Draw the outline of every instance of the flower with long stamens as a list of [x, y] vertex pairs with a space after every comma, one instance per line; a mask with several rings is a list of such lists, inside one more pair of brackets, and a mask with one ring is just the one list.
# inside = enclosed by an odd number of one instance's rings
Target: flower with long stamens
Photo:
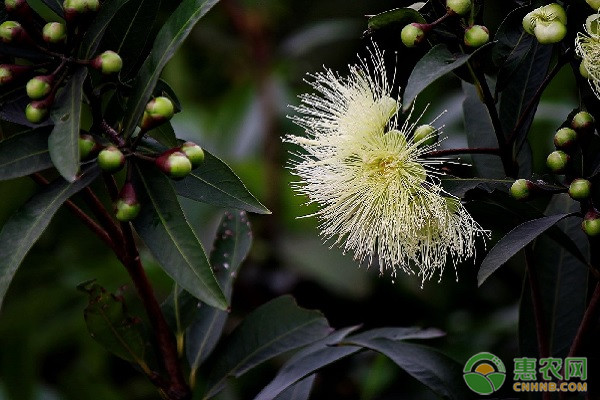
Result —
[[600, 31], [599, 33], [600, 14], [589, 15], [585, 25], [585, 32], [578, 32], [575, 41], [576, 54], [582, 58], [582, 64], [585, 69], [591, 87], [594, 91], [596, 96], [600, 98]]
[[319, 208], [315, 215], [321, 220], [320, 229], [324, 238], [354, 254], [355, 259], [369, 263], [378, 262], [381, 273], [389, 269], [394, 277], [399, 269], [410, 274], [417, 272], [423, 281], [439, 275], [450, 258], [455, 264], [474, 255], [476, 237], [487, 235], [467, 212], [459, 200], [444, 192], [440, 185], [438, 167], [443, 160], [424, 157], [438, 146], [430, 138], [439, 133], [435, 131], [414, 141], [413, 132], [418, 121], [398, 123], [400, 102], [391, 95], [392, 85], [388, 80], [382, 53], [376, 48], [371, 54], [370, 64], [366, 59], [351, 67], [349, 77], [343, 77], [328, 69], [314, 75], [309, 83], [317, 93], [301, 95], [301, 106], [291, 107], [298, 113], [290, 118], [306, 131], [306, 136], [288, 135], [285, 140], [303, 148], [290, 167], [301, 180], [294, 185], [297, 192], [308, 196], [309, 202], [318, 204]]

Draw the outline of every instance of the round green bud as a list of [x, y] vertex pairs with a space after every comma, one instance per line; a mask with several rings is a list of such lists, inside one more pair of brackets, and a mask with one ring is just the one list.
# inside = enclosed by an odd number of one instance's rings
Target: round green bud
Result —
[[589, 72], [585, 66], [584, 60], [583, 62], [582, 60], [579, 66], [579, 72], [582, 77], [589, 80], [590, 78]]
[[542, 7], [544, 18], [549, 21], [560, 21], [563, 25], [567, 25], [567, 15], [563, 7], [556, 3], [552, 3]]
[[174, 114], [174, 106], [172, 102], [168, 97], [160, 96], [149, 101], [146, 107], [140, 126], [144, 130], [148, 130], [172, 118]]
[[512, 185], [510, 189], [510, 193], [512, 197], [518, 200], [524, 200], [528, 199], [530, 195], [530, 191], [533, 186], [531, 182], [525, 179], [517, 179]]
[[192, 163], [184, 153], [175, 149], [171, 149], [160, 156], [155, 160], [155, 163], [161, 171], [170, 177], [177, 180], [182, 179], [190, 173], [192, 169]]
[[437, 135], [435, 134], [436, 128], [428, 124], [423, 125], [419, 126], [415, 129], [413, 136], [413, 142], [420, 146], [424, 146], [431, 145], [435, 143], [437, 139]]
[[51, 84], [53, 80], [47, 76], [38, 76], [29, 80], [26, 86], [26, 91], [29, 98], [36, 100], [41, 99], [47, 96], [50, 92], [52, 88]]
[[586, 3], [591, 6], [592, 9], [594, 9], [594, 11], [598, 11], [599, 8], [600, 10], [600, 0], [586, 0]]
[[586, 213], [586, 214], [582, 222], [582, 228], [585, 233], [589, 236], [598, 236], [600, 233], [600, 215], [594, 211]]
[[84, 13], [97, 11], [99, 7], [99, 0], [65, 0], [63, 3], [63, 7], [65, 12], [76, 13]]
[[13, 80], [13, 75], [10, 69], [4, 66], [5, 65], [0, 65], [0, 85], [8, 83]]
[[532, 35], [534, 34], [534, 30], [538, 17], [536, 11], [532, 11], [525, 15], [525, 16], [522, 21], [522, 25], [525, 31], [530, 34]]
[[65, 25], [59, 22], [51, 22], [46, 24], [43, 28], [42, 33], [43, 39], [48, 43], [53, 43], [53, 44], [65, 42], [67, 35], [67, 31]]
[[196, 168], [203, 163], [205, 156], [203, 149], [198, 145], [192, 142], [185, 142], [180, 148], [181, 152], [183, 152], [188, 158], [192, 164], [192, 168]]
[[591, 193], [591, 182], [585, 179], [574, 179], [570, 185], [568, 192], [571, 197], [576, 200], [584, 200], [588, 198]]
[[27, 4], [25, 0], [5, 0], [4, 3], [6, 11], [11, 12], [22, 6]]
[[5, 43], [9, 43], [19, 36], [23, 31], [23, 29], [19, 23], [15, 21], [5, 21], [0, 24], [0, 40]]
[[86, 134], [81, 134], [78, 139], [80, 156], [80, 160], [84, 160], [88, 158], [92, 153], [95, 148], [96, 148], [97, 144], [93, 136]]
[[115, 52], [109, 50], [104, 52], [98, 56], [93, 60], [91, 65], [96, 69], [100, 70], [105, 75], [117, 73], [121, 70], [122, 66], [122, 60], [120, 56]]
[[537, 20], [534, 30], [534, 33], [539, 43], [544, 44], [551, 44], [559, 42], [564, 38], [567, 32], [567, 29], [565, 25], [559, 21], [549, 21]]
[[41, 122], [46, 119], [49, 111], [43, 101], [35, 101], [30, 103], [26, 106], [25, 113], [26, 118], [30, 123], [36, 124]]
[[570, 158], [564, 151], [558, 150], [549, 154], [546, 161], [547, 166], [555, 173], [563, 173], [569, 161]]
[[470, 0], [447, 0], [446, 5], [447, 9], [459, 15], [463, 15], [467, 14], [470, 10], [472, 5]]
[[401, 39], [404, 45], [410, 48], [414, 47], [423, 41], [425, 37], [425, 33], [420, 24], [416, 23], [412, 23], [407, 25], [402, 29], [401, 34]]
[[576, 143], [577, 137], [577, 133], [572, 129], [567, 127], [563, 127], [556, 132], [554, 138], [554, 144], [557, 149], [567, 149], [572, 147]]
[[478, 25], [473, 25], [465, 30], [464, 41], [465, 44], [470, 47], [479, 47], [485, 44], [489, 41], [489, 31], [486, 26]]
[[595, 121], [592, 115], [585, 111], [579, 111], [573, 118], [571, 123], [571, 127], [577, 131], [585, 133], [590, 132], [594, 130], [594, 125]]
[[119, 195], [119, 198], [116, 204], [115, 211], [115, 215], [117, 220], [125, 222], [130, 221], [136, 218], [140, 212], [141, 206], [137, 199], [137, 196], [134, 188], [131, 182], [126, 182], [123, 187]]
[[113, 173], [118, 171], [124, 167], [125, 161], [125, 157], [121, 151], [117, 147], [110, 145], [104, 149], [98, 154], [97, 161], [101, 169], [108, 172]]

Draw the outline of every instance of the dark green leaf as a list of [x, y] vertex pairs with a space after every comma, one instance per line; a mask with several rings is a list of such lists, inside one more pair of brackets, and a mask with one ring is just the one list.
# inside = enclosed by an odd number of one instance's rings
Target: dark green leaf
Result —
[[452, 359], [432, 348], [411, 343], [395, 341], [382, 338], [365, 340], [352, 340], [353, 344], [371, 349], [387, 356], [405, 371], [444, 399], [452, 399], [463, 400], [471, 397], [462, 378], [462, 366]]
[[57, 16], [62, 17], [64, 16], [64, 11], [62, 5], [62, 1], [58, 0], [42, 0], [43, 3], [54, 12]]
[[[250, 250], [252, 242], [252, 231], [246, 213], [242, 211], [226, 212], [222, 219], [213, 244], [213, 248], [210, 255], [210, 263], [228, 301], [231, 300], [233, 282], [242, 263]], [[187, 330], [186, 354], [193, 373], [214, 349], [222, 333], [228, 313], [211, 307], [201, 307], [197, 311], [194, 320]]]
[[271, 213], [255, 197], [250, 194], [242, 182], [228, 166], [218, 158], [211, 154], [205, 150], [205, 160], [197, 169], [193, 170], [189, 176], [182, 180], [174, 184], [178, 195], [206, 203], [226, 208], [235, 208], [257, 213], [262, 214], [266, 214]]
[[177, 8], [170, 16], [159, 32], [149, 56], [141, 67], [140, 71], [127, 107], [128, 113], [125, 118], [123, 130], [126, 136], [131, 136], [143, 112], [164, 67], [189, 34], [196, 23], [216, 4], [219, 0], [183, 0]]
[[438, 329], [432, 328], [425, 329], [417, 327], [388, 327], [384, 328], [378, 328], [359, 333], [348, 337], [348, 341], [353, 341], [357, 340], [361, 341], [379, 338], [394, 340], [425, 339], [431, 339], [445, 336], [445, 332]]
[[75, 182], [71, 183], [59, 178], [34, 196], [19, 210], [9, 218], [0, 231], [0, 273], [0, 307], [13, 276], [27, 253], [39, 238], [50, 222], [53, 216], [67, 199], [90, 184], [99, 174], [98, 168], [93, 167], [84, 171]]
[[419, 12], [411, 8], [398, 8], [392, 10], [386, 11], [370, 17], [368, 21], [368, 29], [371, 30], [379, 29], [387, 26], [391, 24], [406, 25], [413, 22], [426, 23], [425, 20]]
[[129, 76], [135, 66], [139, 65], [138, 61], [144, 50], [147, 42], [153, 30], [153, 26], [161, 4], [161, 0], [131, 0], [119, 10], [112, 21], [103, 39], [103, 48], [110, 49], [120, 54], [123, 61], [123, 68], [120, 76]]
[[123, 299], [106, 292], [104, 288], [95, 283], [80, 286], [80, 289], [89, 295], [89, 302], [84, 311], [84, 315], [88, 330], [91, 336], [109, 351], [121, 358], [138, 364], [142, 366], [146, 365], [144, 360], [145, 344], [138, 321], [128, 314]]
[[24, 176], [52, 167], [52, 163], [48, 151], [48, 129], [40, 128], [29, 130], [12, 136], [7, 139], [0, 142], [0, 180], [5, 180]]
[[211, 397], [221, 391], [228, 377], [238, 377], [247, 371], [265, 361], [288, 351], [302, 347], [325, 337], [331, 330], [327, 321], [320, 312], [299, 308], [291, 296], [282, 296], [263, 305], [247, 316], [231, 335], [222, 349], [208, 379], [208, 390], [205, 397]]
[[79, 142], [82, 96], [83, 92], [82, 86], [87, 73], [87, 68], [80, 68], [66, 84], [57, 100], [56, 104], [53, 108], [51, 114], [51, 118], [54, 122], [54, 127], [48, 139], [48, 146], [51, 159], [56, 168], [63, 177], [69, 181], [74, 181], [79, 170], [80, 159], [79, 146]]
[[107, 27], [112, 19], [122, 6], [123, 6], [130, 0], [107, 0], [102, 2], [98, 13], [90, 25], [85, 31], [79, 52], [79, 56], [84, 59], [88, 59], [92, 57], [96, 51]]
[[204, 302], [218, 308], [227, 309], [227, 302], [214, 276], [201, 244], [186, 220], [170, 182], [169, 178], [154, 168], [146, 168], [142, 170], [136, 165], [135, 172], [135, 182], [142, 205], [140, 215], [135, 219], [134, 224], [136, 230], [156, 259], [168, 275], [183, 288], [195, 297]]
[[464, 65], [474, 55], [491, 45], [490, 42], [470, 54], [452, 54], [444, 44], [439, 44], [435, 46], [417, 62], [408, 80], [403, 97], [403, 108], [405, 111], [409, 109], [417, 95], [431, 84], [446, 74]]
[[528, 221], [516, 227], [500, 240], [488, 254], [482, 263], [478, 275], [478, 284], [480, 285], [494, 272], [519, 251], [562, 219], [575, 215], [573, 214], [557, 214]]
[[169, 148], [176, 147], [178, 143], [175, 133], [172, 126], [170, 122], [167, 122], [162, 124], [158, 127], [149, 131], [147, 135], [153, 138], [163, 145]]
[[491, 179], [469, 178], [462, 178], [446, 177], [441, 180], [442, 187], [448, 192], [458, 197], [463, 198], [469, 190], [480, 189], [490, 193], [494, 190], [498, 189], [506, 191], [514, 183], [514, 179]]
[[315, 379], [315, 375], [312, 375], [305, 378], [291, 386], [274, 398], [274, 400], [308, 400], [310, 395], [311, 390]]
[[[28, 121], [25, 115], [25, 109], [27, 105], [32, 100], [24, 93], [24, 89], [22, 86], [21, 89], [14, 92], [11, 91], [6, 98], [2, 98], [2, 102], [0, 105], [0, 119], [31, 128], [37, 128], [52, 125], [52, 120], [47, 119], [38, 124], [34, 124]], [[0, 54], [2, 53], [2, 49], [0, 49]]]
[[[550, 356], [565, 358], [572, 343], [586, 307], [588, 280], [588, 269], [586, 263], [579, 260], [563, 247], [559, 245], [565, 243], [552, 241], [546, 237], [542, 236], [536, 240], [533, 249], [534, 268], [541, 298], [544, 331], [549, 338]], [[524, 286], [519, 315], [519, 337], [521, 344], [521, 356], [539, 357], [529, 281]], [[568, 219], [558, 223], [556, 227], [565, 237], [574, 239], [579, 251], [587, 254], [589, 250], [589, 243], [585, 235], [581, 230], [579, 220], [575, 219]], [[565, 194], [554, 197], [547, 209], [546, 213], [565, 213], [574, 212], [579, 209], [579, 204]]]

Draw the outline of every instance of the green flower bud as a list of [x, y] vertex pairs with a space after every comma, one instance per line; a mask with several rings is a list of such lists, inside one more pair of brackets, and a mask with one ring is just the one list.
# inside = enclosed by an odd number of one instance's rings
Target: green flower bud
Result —
[[571, 127], [577, 131], [585, 134], [590, 133], [595, 129], [594, 125], [595, 121], [592, 115], [585, 111], [579, 111], [573, 118], [571, 123]]
[[0, 41], [5, 43], [9, 43], [17, 39], [25, 33], [22, 27], [18, 22], [14, 21], [4, 21], [0, 26]]
[[97, 161], [101, 169], [106, 171], [112, 173], [116, 172], [122, 169], [125, 163], [125, 157], [121, 151], [117, 147], [110, 145], [104, 149], [98, 154]]
[[557, 149], [568, 149], [572, 147], [576, 143], [577, 139], [577, 133], [573, 129], [566, 127], [560, 129], [555, 133], [554, 140], [554, 144]]
[[0, 85], [10, 82], [13, 78], [12, 72], [7, 68], [3, 66], [5, 65], [0, 65]]
[[470, 47], [479, 47], [485, 44], [489, 41], [489, 31], [486, 26], [477, 25], [473, 25], [465, 30], [464, 41], [465, 44]]
[[539, 43], [544, 44], [551, 44], [559, 42], [564, 38], [567, 32], [567, 28], [562, 22], [558, 21], [548, 21], [537, 20], [534, 30], [534, 33]]
[[65, 42], [67, 35], [67, 31], [65, 25], [59, 22], [51, 22], [46, 24], [43, 28], [42, 35], [44, 40], [48, 43], [60, 43]]
[[586, 3], [591, 6], [591, 7], [594, 11], [598, 11], [599, 8], [600, 10], [600, 0], [586, 0]]
[[28, 81], [26, 86], [26, 90], [27, 94], [30, 98], [35, 100], [44, 98], [51, 92], [53, 79], [51, 76], [37, 76]]
[[437, 139], [437, 135], [435, 134], [436, 130], [432, 125], [425, 124], [417, 127], [414, 132], [413, 137], [413, 141], [420, 146], [424, 146], [431, 145], [435, 143]]
[[190, 173], [192, 169], [192, 163], [184, 153], [176, 149], [172, 149], [159, 156], [154, 162], [161, 171], [170, 177], [177, 180], [182, 179]]
[[416, 23], [412, 23], [407, 25], [402, 29], [401, 34], [401, 39], [404, 45], [410, 48], [414, 47], [422, 42], [425, 37], [425, 32], [422, 28], [420, 24]]
[[141, 206], [137, 199], [137, 196], [134, 188], [131, 182], [126, 182], [123, 187], [119, 195], [119, 198], [116, 204], [115, 211], [115, 215], [117, 220], [125, 222], [130, 221], [136, 218], [141, 210]]
[[556, 3], [552, 3], [542, 7], [544, 19], [550, 21], [560, 21], [563, 25], [567, 25], [567, 15], [563, 7]]
[[26, 0], [5, 0], [4, 3], [6, 11], [11, 12], [12, 12], [17, 9], [24, 6], [28, 6]]
[[122, 66], [122, 60], [120, 56], [115, 52], [109, 50], [104, 52], [95, 58], [91, 63], [92, 67], [96, 69], [101, 71], [104, 75], [117, 73], [121, 70]]
[[532, 35], [534, 34], [534, 29], [538, 18], [537, 15], [536, 10], [534, 10], [525, 15], [525, 16], [522, 21], [522, 23], [524, 30], [528, 33]]
[[26, 106], [25, 113], [26, 119], [33, 124], [37, 124], [41, 122], [47, 118], [49, 111], [47, 103], [44, 99], [41, 101], [34, 101], [30, 103]]
[[69, 23], [80, 19], [85, 15], [93, 13], [97, 11], [99, 7], [99, 0], [64, 0], [63, 7], [65, 16], [65, 20]]
[[569, 161], [570, 158], [564, 151], [558, 150], [549, 154], [546, 161], [547, 166], [555, 173], [563, 173]]
[[525, 179], [517, 179], [512, 185], [510, 189], [510, 193], [512, 197], [518, 200], [527, 200], [530, 196], [531, 191], [534, 187], [533, 183]]
[[585, 179], [574, 179], [570, 185], [568, 192], [571, 197], [576, 200], [584, 200], [588, 198], [591, 193], [591, 182]]
[[8, 83], [12, 82], [20, 76], [32, 70], [32, 66], [23, 66], [11, 64], [0, 64], [0, 85], [8, 84]]
[[193, 169], [197, 168], [201, 164], [203, 163], [205, 156], [203, 149], [198, 145], [192, 142], [186, 142], [181, 146], [180, 150], [187, 156], [191, 163]]
[[595, 210], [587, 212], [582, 222], [582, 228], [585, 233], [589, 236], [598, 236], [600, 233], [600, 215]]
[[174, 114], [174, 106], [170, 99], [166, 97], [160, 96], [149, 101], [146, 107], [140, 126], [143, 130], [148, 130], [172, 118]]
[[90, 156], [94, 151], [97, 147], [97, 144], [93, 136], [86, 134], [80, 134], [78, 141], [79, 145], [80, 156], [80, 160], [84, 160], [90, 157]]
[[447, 9], [459, 15], [463, 15], [467, 14], [470, 10], [472, 5], [470, 0], [447, 0], [446, 5]]

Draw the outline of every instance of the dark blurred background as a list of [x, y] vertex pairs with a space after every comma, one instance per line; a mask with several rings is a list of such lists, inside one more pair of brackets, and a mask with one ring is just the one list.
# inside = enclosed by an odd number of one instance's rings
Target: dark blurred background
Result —
[[[458, 265], [458, 278], [449, 264], [441, 281], [426, 282], [422, 289], [419, 277], [399, 275], [394, 284], [388, 275], [379, 276], [378, 268], [365, 268], [320, 239], [315, 218], [297, 219], [315, 210], [292, 192], [289, 183], [295, 180], [286, 167], [289, 148], [280, 138], [287, 133], [302, 133], [285, 116], [293, 112], [287, 104], [298, 104], [297, 94], [311, 90], [302, 80], [325, 65], [344, 74], [374, 40], [386, 53], [391, 71], [397, 59], [397, 83], [405, 82], [415, 62], [428, 49], [406, 50], [399, 41], [400, 27], [364, 36], [368, 15], [411, 4], [400, 0], [256, 1], [222, 0], [198, 25], [164, 72], [164, 79], [173, 86], [185, 109], [172, 120], [179, 137], [196, 141], [227, 162], [273, 215], [251, 215], [255, 239], [251, 254], [242, 269], [234, 291], [231, 319], [227, 330], [231, 330], [243, 315], [268, 300], [283, 293], [292, 293], [303, 307], [321, 309], [335, 328], [361, 324], [366, 327], [397, 326], [438, 327], [448, 335], [431, 343], [462, 363], [479, 351], [492, 351], [507, 362], [518, 355], [517, 321], [523, 271], [521, 259], [515, 259], [479, 289], [476, 283], [477, 266], [485, 249], [480, 248], [478, 261]], [[0, 399], [159, 399], [152, 385], [126, 363], [108, 354], [88, 335], [83, 318], [86, 296], [75, 289], [78, 284], [92, 278], [112, 292], [130, 283], [124, 269], [96, 238], [64, 211], [59, 213], [16, 275], [0, 317]], [[436, 397], [386, 359], [371, 353], [364, 353], [324, 369], [318, 376], [311, 399], [427, 399]], [[539, 170], [552, 146], [552, 134], [577, 103], [573, 73], [567, 67], [545, 93], [531, 135], [535, 166]], [[463, 94], [459, 80], [449, 75], [428, 90], [417, 100], [417, 111], [431, 103], [424, 118], [426, 122], [447, 110], [437, 124], [444, 124], [447, 139], [442, 147], [465, 146], [462, 117]], [[230, 400], [249, 399], [272, 378], [282, 360], [276, 360], [230, 385], [218, 398]], [[208, 250], [222, 210], [182, 199], [186, 214]], [[26, 179], [0, 183], [0, 223], [36, 190], [34, 184]], [[493, 33], [506, 14], [511, 2], [486, 1], [484, 20]], [[161, 299], [167, 297], [172, 284], [146, 253], [144, 262]], [[516, 221], [481, 221], [484, 228], [494, 229], [494, 238], [515, 225]], [[144, 314], [134, 300], [129, 305], [133, 313]]]

